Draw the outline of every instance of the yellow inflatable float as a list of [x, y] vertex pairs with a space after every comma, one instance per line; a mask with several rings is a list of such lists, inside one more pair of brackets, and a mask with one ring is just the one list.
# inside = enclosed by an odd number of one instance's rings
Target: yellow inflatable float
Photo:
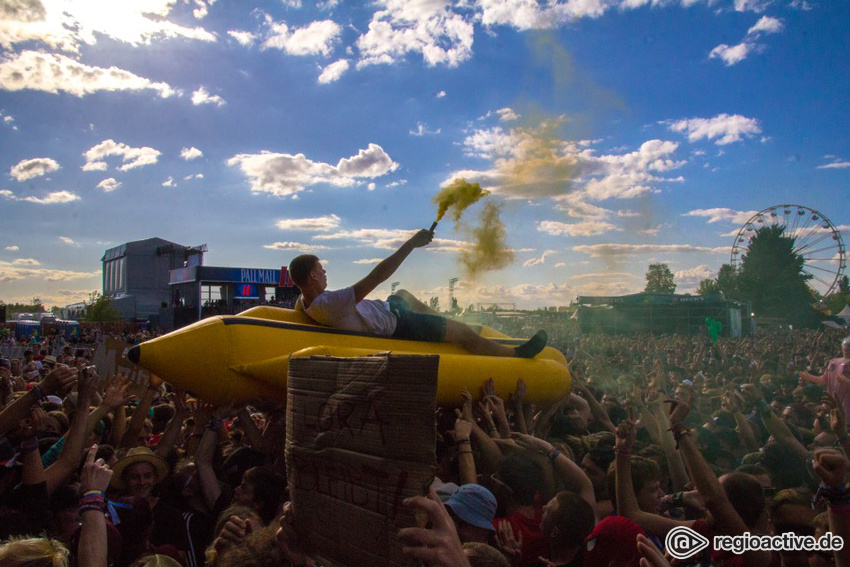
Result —
[[[474, 393], [486, 379], [493, 378], [497, 392], [504, 394], [515, 390], [517, 378], [523, 378], [527, 386], [526, 400], [533, 404], [548, 404], [569, 393], [571, 379], [565, 356], [555, 348], [547, 347], [533, 359], [474, 356], [455, 344], [412, 341], [340, 330], [320, 325], [300, 311], [269, 307], [256, 307], [236, 316], [214, 316], [131, 348], [127, 352], [127, 358], [177, 387], [188, 390], [203, 399], [217, 404], [258, 398], [285, 403], [287, 371], [290, 357], [321, 355], [348, 357], [368, 355], [388, 351], [400, 354], [434, 354], [440, 356], [437, 396], [438, 404], [457, 405], [464, 386]], [[483, 325], [479, 334], [507, 345], [520, 345], [525, 339], [514, 339]]]

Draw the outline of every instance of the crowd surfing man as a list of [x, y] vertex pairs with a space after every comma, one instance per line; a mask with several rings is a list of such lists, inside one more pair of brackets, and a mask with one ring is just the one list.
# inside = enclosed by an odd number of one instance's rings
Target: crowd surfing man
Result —
[[835, 397], [843, 407], [846, 415], [850, 415], [850, 335], [842, 340], [842, 358], [836, 358], [831, 360], [821, 376], [817, 376], [805, 371], [799, 372], [798, 376], [800, 380], [813, 383], [826, 388], [827, 392]]
[[432, 241], [434, 232], [422, 229], [405, 242], [396, 252], [381, 262], [365, 277], [352, 286], [328, 292], [326, 271], [315, 255], [301, 255], [293, 259], [289, 266], [290, 277], [302, 293], [294, 308], [304, 312], [319, 323], [346, 330], [419, 341], [438, 342], [446, 341], [460, 345], [472, 354], [505, 357], [534, 358], [545, 346], [548, 339], [546, 332], [541, 330], [519, 347], [510, 347], [482, 337], [465, 324], [442, 317], [405, 290], [400, 290], [390, 296], [386, 301], [365, 299], [377, 286], [389, 279], [413, 250], [427, 245]]

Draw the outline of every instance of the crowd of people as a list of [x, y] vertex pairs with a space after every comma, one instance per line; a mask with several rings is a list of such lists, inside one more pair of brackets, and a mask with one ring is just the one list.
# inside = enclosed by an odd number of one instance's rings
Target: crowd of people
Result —
[[[519, 375], [514, 392], [495, 392], [492, 381], [458, 393], [456, 407], [436, 408], [435, 478], [429, 493], [404, 502], [430, 518], [428, 526], [403, 528], [396, 537], [413, 562], [430, 566], [646, 566], [691, 565], [813, 567], [850, 566], [850, 550], [750, 550], [739, 554], [714, 547], [714, 536], [793, 534], [819, 537], [828, 532], [850, 538], [850, 503], [847, 416], [850, 411], [850, 344], [839, 330], [776, 330], [742, 338], [679, 336], [571, 336], [552, 329], [553, 345], [566, 354], [573, 378], [571, 393], [548, 408], [526, 404], [527, 382]], [[0, 566], [273, 566], [322, 564], [322, 550], [307, 548], [288, 498], [285, 470], [286, 408], [259, 401], [215, 407], [167, 384], [138, 389], [123, 376], [99, 377], [88, 352], [30, 344], [20, 358], [0, 359]], [[672, 557], [665, 536], [683, 525], [708, 538], [712, 545], [685, 559]]]

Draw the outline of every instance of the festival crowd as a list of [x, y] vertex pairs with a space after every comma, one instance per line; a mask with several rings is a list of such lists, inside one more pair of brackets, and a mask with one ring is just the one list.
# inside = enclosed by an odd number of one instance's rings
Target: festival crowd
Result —
[[[572, 336], [550, 331], [571, 364], [572, 392], [550, 407], [533, 407], [525, 400], [529, 381], [518, 375], [514, 391], [496, 392], [491, 381], [457, 394], [457, 406], [437, 408], [435, 478], [429, 494], [404, 501], [430, 518], [428, 527], [400, 529], [397, 537], [414, 564], [434, 566], [569, 566], [610, 567], [688, 565], [812, 567], [850, 567], [850, 550], [750, 550], [740, 554], [714, 547], [714, 536], [793, 534], [819, 537], [827, 533], [850, 539], [850, 495], [847, 452], [850, 448], [846, 420], [850, 407], [850, 343], [839, 330], [783, 330], [739, 338], [679, 336]], [[99, 377], [87, 351], [31, 343], [20, 357], [0, 359], [0, 566], [320, 566], [322, 549], [305, 549], [288, 496], [284, 464], [286, 409], [260, 400], [215, 407], [167, 384], [135, 387], [125, 376]], [[687, 558], [675, 558], [665, 546], [667, 534], [684, 526], [709, 539], [708, 547]]]

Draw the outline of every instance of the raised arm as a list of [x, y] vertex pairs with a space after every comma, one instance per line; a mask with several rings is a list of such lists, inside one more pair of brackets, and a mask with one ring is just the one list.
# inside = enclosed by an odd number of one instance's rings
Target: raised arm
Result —
[[83, 495], [83, 504], [80, 511], [82, 522], [80, 534], [78, 554], [78, 564], [93, 567], [107, 567], [107, 536], [104, 512], [104, 492], [108, 486], [113, 473], [105, 464], [102, 459], [94, 460], [98, 447], [94, 444], [88, 452], [80, 481], [80, 490]]
[[28, 417], [31, 406], [47, 396], [63, 390], [71, 384], [77, 377], [77, 371], [63, 366], [51, 372], [40, 382], [28, 392], [4, 408], [0, 414], [0, 436], [16, 428], [21, 420]]
[[[710, 466], [701, 453], [689, 429], [684, 426], [684, 421], [689, 411], [693, 396], [690, 401], [686, 403], [670, 400], [671, 408], [670, 423], [684, 461], [691, 473], [692, 478], [706, 508], [714, 519], [714, 525], [725, 535], [742, 535], [750, 530], [733, 506]], [[744, 565], [769, 565], [772, 554], [768, 551], [750, 551], [744, 554]]]
[[818, 495], [827, 501], [830, 530], [836, 536], [843, 538], [844, 548], [840, 551], [834, 551], [835, 567], [850, 567], [850, 556], [847, 552], [847, 543], [850, 539], [850, 494], [845, 481], [849, 463], [847, 458], [839, 451], [831, 449], [816, 451], [813, 463], [813, 470], [821, 480], [821, 485]]
[[48, 495], [56, 491], [79, 466], [85, 446], [90, 403], [94, 395], [95, 385], [98, 377], [92, 372], [88, 372], [84, 369], [79, 375], [77, 409], [71, 422], [59, 459], [45, 470]]
[[367, 296], [382, 283], [391, 277], [401, 264], [415, 248], [422, 247], [431, 242], [433, 238], [433, 232], [423, 229], [421, 229], [408, 240], [395, 252], [390, 256], [379, 263], [366, 277], [359, 281], [353, 286], [355, 297], [355, 302], [358, 303]]
[[658, 535], [664, 535], [673, 528], [684, 525], [689, 525], [693, 522], [683, 522], [641, 510], [634, 489], [631, 472], [631, 450], [636, 438], [636, 427], [632, 414], [629, 419], [622, 421], [617, 428], [615, 467], [616, 467], [616, 504], [618, 514], [630, 519], [642, 527], [646, 532]]

